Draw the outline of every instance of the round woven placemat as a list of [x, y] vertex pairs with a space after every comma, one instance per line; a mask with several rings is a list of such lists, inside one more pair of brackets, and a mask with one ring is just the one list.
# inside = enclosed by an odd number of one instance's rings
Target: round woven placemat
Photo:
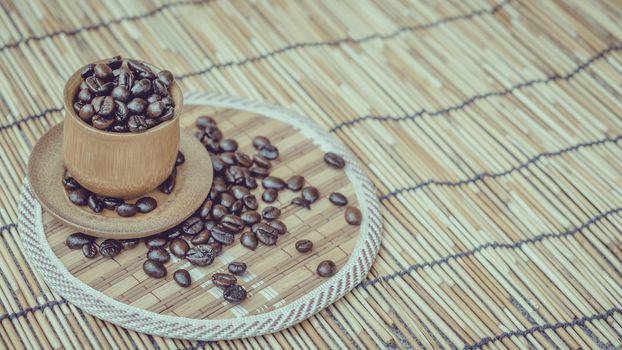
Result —
[[[222, 128], [226, 138], [229, 130], [240, 133], [251, 125], [248, 118], [257, 117], [252, 127], [272, 138], [274, 132], [277, 146], [281, 149], [286, 167], [277, 165], [278, 175], [284, 177], [288, 170], [305, 169], [311, 173], [311, 183], [319, 188], [324, 198], [310, 210], [286, 208], [282, 216], [290, 231], [275, 248], [260, 247], [254, 263], [249, 265], [249, 275], [242, 278], [241, 284], [249, 290], [250, 297], [242, 304], [235, 306], [225, 303], [209, 280], [212, 272], [221, 271], [228, 261], [248, 255], [239, 245], [227, 248], [213, 265], [192, 272], [194, 281], [190, 290], [182, 290], [171, 280], [150, 280], [140, 270], [140, 252], [126, 251], [114, 259], [87, 260], [77, 251], [68, 251], [62, 242], [70, 231], [43, 211], [32, 195], [29, 185], [25, 183], [19, 208], [19, 229], [27, 255], [35, 267], [51, 287], [69, 301], [94, 316], [133, 330], [166, 337], [202, 340], [227, 339], [254, 336], [277, 331], [301, 321], [331, 304], [359, 283], [367, 273], [379, 248], [381, 234], [379, 204], [373, 186], [346, 147], [310, 120], [288, 110], [268, 104], [213, 94], [191, 93], [186, 96], [187, 106], [195, 105], [195, 114], [203, 111], [198, 106], [221, 109], [217, 117], [233, 123]], [[345, 191], [352, 203], [361, 209], [363, 220], [360, 227], [343, 225], [343, 208], [327, 205], [326, 195], [333, 190]], [[321, 153], [328, 151], [338, 153], [347, 160], [346, 172], [320, 172]], [[312, 234], [321, 243], [312, 255], [301, 257], [292, 252], [293, 242]], [[335, 260], [340, 270], [332, 278], [322, 279], [311, 273], [317, 262], [326, 258]], [[294, 196], [292, 192], [279, 199], [282, 205]], [[175, 267], [188, 267], [184, 261], [173, 261]], [[185, 116], [185, 125], [189, 125], [193, 119]], [[309, 157], [320, 161], [309, 165]], [[242, 138], [241, 145], [251, 142]]]

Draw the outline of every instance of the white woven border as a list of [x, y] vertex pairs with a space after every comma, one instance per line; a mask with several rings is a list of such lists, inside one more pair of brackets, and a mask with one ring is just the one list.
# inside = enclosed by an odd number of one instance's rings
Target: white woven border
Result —
[[268, 104], [235, 97], [228, 97], [211, 93], [188, 93], [185, 98], [185, 103], [237, 109], [253, 112], [291, 124], [326, 152], [331, 151], [343, 156], [347, 164], [345, 171], [354, 186], [363, 216], [360, 232], [360, 238], [347, 262], [337, 274], [299, 299], [273, 311], [258, 315], [220, 320], [200, 320], [159, 314], [121, 303], [86, 285], [70, 273], [53, 252], [46, 239], [42, 223], [41, 207], [34, 197], [26, 181], [24, 185], [19, 205], [19, 219], [18, 230], [23, 240], [27, 256], [49, 286], [69, 301], [91, 315], [132, 330], [160, 336], [196, 340], [218, 340], [256, 336], [277, 331], [300, 322], [334, 302], [362, 281], [369, 270], [379, 248], [381, 235], [380, 206], [374, 187], [364, 174], [356, 159], [342, 143], [309, 119], [286, 109]]

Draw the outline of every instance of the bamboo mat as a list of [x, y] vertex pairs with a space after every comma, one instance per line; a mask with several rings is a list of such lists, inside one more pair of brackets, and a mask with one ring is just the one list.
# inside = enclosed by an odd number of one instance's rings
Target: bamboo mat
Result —
[[[600, 348], [622, 345], [622, 148], [622, 6], [616, 1], [549, 0], [395, 1], [198, 1], [146, 2], [120, 1], [0, 1], [0, 180], [3, 184], [0, 199], [0, 347], [13, 348], [305, 348]], [[47, 288], [25, 260], [15, 225], [17, 200], [30, 149], [43, 132], [61, 119], [62, 86], [67, 76], [84, 63], [118, 53], [143, 59], [176, 72], [186, 91], [213, 91], [276, 103], [309, 116], [346, 143], [366, 167], [382, 201], [385, 232], [380, 253], [366, 281], [337, 303], [298, 325], [272, 335], [217, 343], [194, 343], [133, 333], [86, 315]]]

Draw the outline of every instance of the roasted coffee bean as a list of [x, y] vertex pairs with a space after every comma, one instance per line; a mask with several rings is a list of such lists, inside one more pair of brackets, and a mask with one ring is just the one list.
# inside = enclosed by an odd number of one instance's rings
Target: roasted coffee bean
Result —
[[110, 117], [103, 116], [96, 114], [95, 114], [92, 119], [91, 121], [93, 126], [98, 129], [103, 130], [111, 126], [114, 121], [114, 118]]
[[334, 204], [338, 206], [344, 206], [348, 204], [348, 201], [346, 197], [342, 194], [338, 192], [334, 192], [329, 195], [329, 201]]
[[169, 241], [173, 240], [173, 239], [177, 238], [182, 234], [181, 227], [177, 226], [174, 227], [160, 234], [162, 237]]
[[93, 97], [93, 96], [89, 90], [88, 89], [81, 89], [78, 94], [78, 99], [84, 103], [89, 103]]
[[68, 236], [65, 243], [69, 249], [80, 249], [83, 245], [94, 242], [95, 241], [95, 237], [90, 236], [83, 233], [77, 232], [79, 233], [74, 233]]
[[269, 246], [275, 245], [277, 241], [278, 237], [275, 231], [275, 230], [270, 227], [270, 230], [266, 230], [263, 228], [258, 228], [256, 231], [257, 240], [262, 243]]
[[247, 187], [241, 186], [232, 186], [230, 190], [230, 193], [237, 199], [241, 199], [250, 194], [250, 192]]
[[353, 225], [360, 225], [362, 218], [362, 217], [361, 213], [358, 208], [352, 207], [348, 207], [345, 211], [345, 219], [348, 224]]
[[128, 203], [124, 203], [119, 205], [118, 205], [115, 210], [118, 215], [124, 217], [129, 217], [133, 216], [138, 213], [138, 208], [133, 204]]
[[270, 175], [270, 171], [269, 169], [255, 166], [253, 167], [251, 167], [250, 170], [251, 175], [252, 175], [259, 178], [264, 178]]
[[184, 221], [181, 227], [183, 233], [189, 235], [193, 235], [193, 236], [197, 234], [203, 230], [203, 223], [200, 217], [194, 216], [193, 216]]
[[295, 247], [298, 252], [302, 253], [306, 253], [312, 250], [313, 246], [313, 242], [305, 239], [306, 240], [300, 240], [295, 243]]
[[122, 86], [117, 86], [112, 90], [111, 95], [114, 100], [115, 100], [123, 102], [127, 102], [131, 96], [130, 92], [126, 87]]
[[230, 209], [230, 213], [233, 214], [237, 215], [241, 214], [242, 210], [244, 209], [244, 205], [242, 201], [243, 200], [235, 200]]
[[208, 116], [201, 116], [197, 118], [195, 122], [195, 126], [199, 129], [203, 130], [209, 127], [213, 127], [216, 126], [216, 122], [212, 117]]
[[104, 205], [100, 198], [99, 198], [94, 194], [90, 194], [88, 198], [88, 205], [91, 210], [96, 213], [100, 213], [104, 208]]
[[167, 96], [168, 94], [168, 89], [166, 85], [165, 84], [158, 80], [153, 80], [152, 84], [154, 95], [151, 96]]
[[191, 285], [191, 277], [188, 271], [184, 269], [180, 269], [176, 271], [175, 271], [173, 275], [173, 278], [178, 285], [182, 287], [187, 287]]
[[228, 245], [232, 244], [234, 240], [234, 236], [233, 232], [229, 229], [221, 225], [217, 225], [212, 228], [211, 233], [212, 237], [215, 241], [220, 243], [224, 245]]
[[145, 239], [145, 243], [148, 248], [164, 247], [168, 243], [166, 239], [163, 237], [159, 235], [154, 235], [146, 238]]
[[193, 237], [192, 236], [191, 243], [195, 245], [204, 244], [209, 242], [211, 237], [211, 231], [208, 229], [204, 229], [199, 233]]
[[228, 271], [233, 274], [236, 275], [242, 275], [246, 271], [247, 267], [246, 263], [240, 262], [230, 262], [228, 266]]
[[87, 64], [87, 65], [83, 67], [80, 71], [81, 76], [82, 78], [86, 78], [92, 75], [94, 71], [94, 68], [95, 64]]
[[254, 164], [261, 168], [270, 169], [271, 167], [270, 159], [269, 161], [267, 158], [257, 154], [256, 153], [253, 157], [253, 160]]
[[267, 223], [267, 224], [273, 228], [278, 235], [282, 235], [286, 233], [287, 232], [287, 228], [285, 224], [282, 221], [278, 220], [273, 220]]
[[124, 250], [128, 250], [133, 248], [137, 246], [139, 244], [140, 240], [138, 239], [122, 239], [124, 240], [120, 240]]
[[145, 117], [142, 115], [131, 115], [128, 119], [128, 120], [127, 124], [130, 131], [134, 133], [138, 133], [146, 131], [147, 127], [146, 120], [145, 122]]
[[209, 139], [206, 138], [204, 142], [203, 143], [208, 151], [209, 152], [214, 154], [219, 153], [219, 143], [213, 140]]
[[227, 302], [235, 304], [239, 303], [246, 299], [247, 293], [245, 289], [241, 286], [237, 285], [233, 285], [226, 287], [223, 292], [223, 297]]
[[111, 79], [112, 77], [112, 70], [108, 65], [104, 64], [96, 64], [94, 67], [94, 76], [100, 79], [105, 81]]
[[101, 108], [105, 97], [103, 96], [97, 96], [92, 99], [91, 104], [92, 104], [95, 111], [97, 113]]
[[74, 177], [65, 177], [63, 180], [63, 185], [66, 190], [75, 190], [82, 187], [80, 185]]
[[116, 132], [129, 132], [129, 129], [127, 125], [125, 124], [114, 124], [108, 129]]
[[254, 224], [260, 221], [262, 219], [261, 218], [260, 214], [255, 211], [245, 211], [247, 212], [243, 212], [240, 216], [240, 219], [247, 225], [249, 226]]
[[234, 153], [237, 164], [244, 167], [250, 167], [253, 163], [253, 161], [251, 157], [244, 153], [239, 151], [237, 151]]
[[143, 62], [135, 60], [128, 60], [127, 63], [128, 68], [137, 73], [150, 72], [152, 72], [151, 68], [148, 66]]
[[324, 159], [325, 163], [332, 167], [339, 169], [340, 169], [344, 168], [345, 164], [345, 160], [340, 156], [336, 154], [331, 152], [328, 152], [324, 155]]
[[258, 208], [258, 204], [257, 199], [255, 196], [255, 195], [250, 194], [245, 196], [242, 199], [243, 202], [245, 207], [250, 210], [255, 210]]
[[68, 199], [74, 204], [80, 206], [84, 206], [88, 204], [88, 199], [90, 194], [89, 191], [83, 188], [79, 188], [77, 189], [68, 191]]
[[270, 203], [274, 202], [278, 197], [278, 191], [275, 189], [268, 189], [263, 192], [262, 197], [263, 201]]
[[119, 55], [117, 55], [107, 60], [106, 64], [113, 70], [115, 70], [121, 67], [123, 63], [123, 60], [121, 56]]
[[161, 70], [163, 71], [158, 72], [157, 76], [158, 80], [162, 82], [168, 87], [170, 87], [172, 84], [174, 80], [174, 76], [173, 75], [170, 71], [166, 70]]
[[[172, 98], [171, 96], [164, 96], [161, 101], [164, 102], [167, 107], [171, 107], [175, 107], [175, 102]], [[169, 108], [171, 109], [173, 108]]]
[[292, 199], [290, 203], [294, 205], [302, 207], [306, 209], [310, 209], [310, 202], [303, 198], [299, 197], [296, 197]]
[[238, 148], [238, 142], [232, 139], [225, 139], [221, 141], [220, 142], [220, 148], [221, 152], [233, 152], [237, 150]]
[[301, 192], [301, 196], [310, 203], [314, 203], [318, 200], [320, 195], [319, 191], [315, 187], [311, 186], [308, 186], [303, 188]]
[[[163, 98], [159, 95], [155, 93], [149, 96], [146, 101], [150, 104], [156, 102], [163, 100], [161, 99]], [[164, 107], [166, 107], [166, 104], [163, 102], [162, 102]]]
[[129, 111], [126, 104], [123, 102], [119, 101], [115, 101], [115, 106], [116, 104], [114, 118], [118, 123], [122, 123], [118, 126], [124, 128], [124, 130], [129, 130], [129, 128], [126, 123], [129, 117]]
[[294, 191], [298, 191], [303, 187], [305, 183], [305, 179], [304, 177], [299, 175], [297, 175], [290, 177], [287, 181], [287, 186], [290, 190]]
[[186, 254], [186, 259], [192, 264], [198, 266], [206, 266], [212, 263], [216, 254], [215, 253], [214, 248], [209, 245], [205, 244], [201, 244], [194, 247], [190, 248]]
[[221, 218], [229, 213], [227, 208], [222, 205], [218, 204], [216, 205], [214, 205], [212, 209], [212, 218], [216, 220], [220, 220]]
[[136, 201], [135, 205], [140, 213], [148, 213], [155, 209], [157, 206], [157, 202], [154, 198], [150, 197], [142, 197]]
[[270, 144], [266, 144], [259, 148], [258, 154], [270, 160], [274, 160], [278, 158], [279, 157], [279, 153], [278, 148]]
[[169, 247], [170, 252], [174, 255], [181, 258], [185, 257], [186, 253], [190, 249], [189, 245], [186, 240], [185, 240], [181, 238], [175, 238], [170, 242]]
[[270, 140], [267, 138], [263, 136], [255, 136], [252, 141], [254, 148], [259, 149], [265, 145], [270, 144]]
[[170, 255], [168, 251], [161, 247], [156, 247], [158, 248], [153, 248], [149, 250], [147, 254], [147, 258], [150, 260], [157, 261], [163, 263], [167, 263], [170, 259]]
[[228, 208], [230, 208], [236, 200], [234, 196], [227, 192], [224, 192], [220, 194], [220, 198], [219, 203], [225, 207]]
[[255, 234], [253, 232], [247, 231], [240, 236], [240, 243], [245, 247], [251, 250], [255, 250], [258, 244], [258, 241]]
[[148, 118], [158, 118], [164, 114], [166, 107], [164, 103], [160, 101], [156, 101], [156, 102], [151, 103], [147, 106], [146, 113], [145, 113]]
[[174, 168], [173, 171], [162, 184], [158, 186], [159, 191], [160, 191], [166, 194], [170, 194], [173, 190], [175, 186], [176, 182], [176, 171]]
[[102, 241], [99, 248], [100, 253], [103, 257], [107, 257], [111, 258], [117, 255], [123, 250], [123, 246], [120, 242], [120, 241], [113, 239], [107, 239], [103, 241]]
[[87, 258], [91, 259], [97, 256], [98, 253], [98, 249], [95, 243], [91, 242], [83, 245], [82, 248], [83, 255]]
[[134, 83], [134, 73], [132, 72], [128, 69], [124, 68], [120, 68], [119, 72], [118, 81], [118, 85], [121, 86], [125, 87], [128, 91], [130, 90]]
[[78, 115], [82, 120], [87, 122], [91, 122], [92, 118], [95, 114], [95, 112], [94, 107], [90, 104], [86, 104], [81, 107], [81, 108], [78, 113]]
[[207, 219], [210, 218], [213, 202], [212, 200], [206, 200], [196, 214], [203, 219]]
[[132, 86], [130, 90], [133, 96], [147, 96], [151, 91], [151, 81], [147, 79], [142, 79], [140, 80], [135, 82], [133, 86]]
[[208, 243], [208, 245], [212, 247], [214, 249], [214, 253], [216, 257], [217, 256], [222, 252], [222, 247], [224, 246], [220, 243], [213, 241], [215, 242]]
[[99, 82], [92, 76], [90, 76], [85, 79], [85, 82], [89, 91], [92, 93], [98, 93], [98, 92], [100, 88]]
[[271, 189], [282, 190], [286, 185], [285, 181], [280, 178], [273, 176], [267, 176], [269, 177], [265, 177], [262, 181], [262, 184], [265, 189]]
[[214, 273], [212, 276], [212, 281], [214, 285], [222, 288], [230, 286], [236, 284], [237, 280], [236, 277], [230, 274], [224, 273]]
[[223, 160], [218, 157], [213, 157], [212, 160], [212, 164], [215, 174], [222, 174], [227, 168], [227, 166]]
[[76, 113], [78, 113], [84, 104], [83, 102], [77, 101], [75, 103], [74, 101], [73, 108]]
[[229, 214], [222, 217], [220, 223], [222, 226], [228, 229], [233, 233], [237, 233], [241, 232], [245, 225], [245, 223], [239, 216], [231, 214]]
[[266, 206], [262, 211], [262, 217], [267, 220], [272, 220], [276, 219], [280, 216], [281, 212], [280, 209], [277, 208], [273, 206]]
[[133, 114], [140, 114], [144, 112], [147, 107], [147, 103], [144, 99], [140, 98], [136, 97], [138, 98], [133, 98], [127, 105], [128, 111]]
[[104, 205], [106, 209], [113, 210], [115, 210], [117, 206], [125, 202], [124, 201], [124, 200], [120, 198], [110, 197], [106, 197], [102, 199], [103, 205]]
[[244, 178], [244, 186], [245, 186], [250, 189], [256, 189], [258, 186], [256, 181], [254, 177], [248, 176]]
[[156, 261], [150, 260], [146, 260], [143, 264], [143, 270], [147, 276], [154, 278], [162, 278], [166, 276], [167, 272], [165, 266], [161, 263]]
[[320, 262], [317, 267], [316, 272], [319, 276], [324, 277], [329, 277], [333, 276], [336, 272], [336, 266], [334, 262], [330, 260], [327, 260]]
[[217, 224], [216, 222], [212, 220], [207, 220], [209, 221], [205, 221], [204, 225], [204, 229], [207, 230], [211, 231], [216, 224]]
[[220, 142], [222, 138], [222, 133], [219, 128], [215, 127], [212, 127], [205, 130], [206, 136], [207, 137], [217, 142]]
[[182, 165], [185, 161], [185, 157], [184, 154], [180, 151], [178, 151], [176, 158], [175, 165], [178, 166]]
[[[230, 165], [234, 165], [238, 162], [236, 161], [235, 154], [232, 152], [224, 152], [220, 154], [220, 158], [225, 164]], [[221, 145], [222, 147], [222, 142]]]

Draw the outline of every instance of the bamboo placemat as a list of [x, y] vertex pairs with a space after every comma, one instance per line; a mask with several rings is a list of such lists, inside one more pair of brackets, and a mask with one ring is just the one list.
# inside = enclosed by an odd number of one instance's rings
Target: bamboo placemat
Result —
[[[0, 1], [0, 178], [4, 187], [0, 200], [0, 347], [137, 348], [255, 347], [450, 348], [598, 348], [622, 344], [622, 243], [620, 238], [622, 218], [622, 117], [622, 6], [616, 1], [547, 0], [399, 1], [273, 1], [239, 2], [182, 0], [169, 2], [76, 1]], [[153, 337], [128, 331], [86, 315], [49, 290], [26, 262], [15, 225], [17, 202], [30, 148], [47, 128], [61, 120], [62, 85], [67, 76], [85, 62], [119, 53], [141, 58], [177, 72], [185, 90], [213, 91], [276, 103], [308, 116], [345, 142], [364, 165], [381, 194], [385, 229], [381, 251], [366, 281], [334, 305], [298, 325], [272, 335], [208, 344]]]

